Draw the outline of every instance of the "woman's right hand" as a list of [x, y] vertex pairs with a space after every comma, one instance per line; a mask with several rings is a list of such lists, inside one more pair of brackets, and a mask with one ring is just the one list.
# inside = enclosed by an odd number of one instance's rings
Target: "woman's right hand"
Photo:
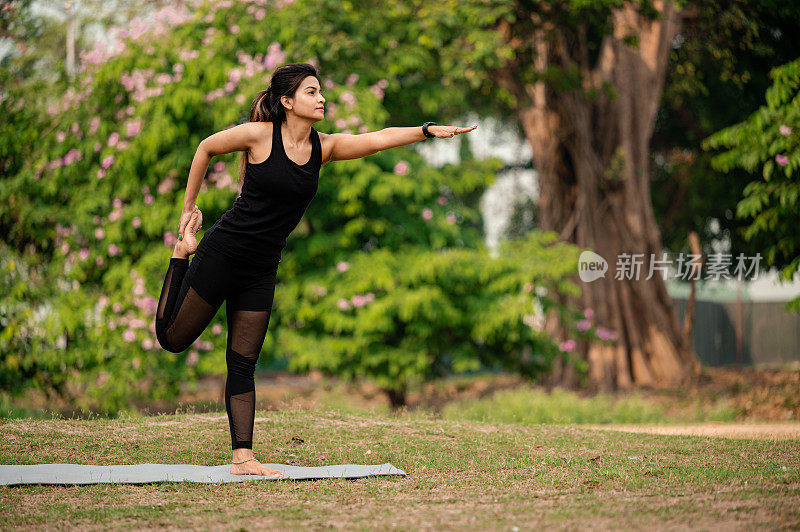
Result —
[[181, 216], [178, 233], [178, 240], [182, 240], [184, 236], [185, 229], [187, 226], [194, 212], [199, 208], [194, 204], [192, 211], [184, 211]]

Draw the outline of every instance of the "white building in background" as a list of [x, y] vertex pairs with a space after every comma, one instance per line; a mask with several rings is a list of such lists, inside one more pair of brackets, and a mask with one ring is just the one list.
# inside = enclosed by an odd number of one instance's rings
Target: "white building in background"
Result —
[[[515, 198], [526, 197], [535, 201], [539, 194], [538, 183], [535, 176], [535, 171], [526, 169], [512, 169], [498, 173], [495, 182], [485, 193], [481, 200], [480, 209], [484, 218], [485, 244], [490, 251], [495, 253], [501, 235], [507, 226], [513, 210]], [[478, 124], [478, 128], [465, 135], [474, 156], [479, 159], [497, 157], [510, 165], [524, 165], [531, 160], [532, 155], [530, 147], [521, 134], [516, 123], [501, 123], [492, 119], [480, 120], [474, 115], [467, 115], [465, 119], [453, 124], [466, 126]], [[437, 167], [459, 162], [459, 148], [461, 139], [456, 137], [451, 141], [442, 138], [432, 142], [422, 142], [412, 145], [431, 166]]]

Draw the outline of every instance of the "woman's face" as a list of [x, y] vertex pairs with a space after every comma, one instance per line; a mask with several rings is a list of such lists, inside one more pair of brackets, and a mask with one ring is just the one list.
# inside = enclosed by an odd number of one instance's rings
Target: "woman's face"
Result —
[[292, 104], [292, 111], [299, 117], [307, 118], [316, 121], [324, 119], [324, 104], [326, 100], [322, 95], [319, 82], [315, 76], [309, 76], [305, 78], [296, 92], [294, 98], [290, 99], [288, 103]]

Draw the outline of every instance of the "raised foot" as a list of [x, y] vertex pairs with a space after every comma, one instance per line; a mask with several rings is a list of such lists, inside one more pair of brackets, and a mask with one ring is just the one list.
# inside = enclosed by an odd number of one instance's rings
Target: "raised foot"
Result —
[[268, 476], [275, 478], [282, 478], [282, 472], [267, 467], [262, 464], [256, 459], [253, 459], [240, 464], [232, 464], [230, 470], [231, 474], [246, 474]]

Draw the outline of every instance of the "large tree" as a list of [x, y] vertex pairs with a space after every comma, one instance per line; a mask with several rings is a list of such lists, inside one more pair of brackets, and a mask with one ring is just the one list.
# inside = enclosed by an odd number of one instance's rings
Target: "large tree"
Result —
[[[699, 365], [687, 334], [681, 329], [675, 307], [658, 273], [646, 280], [649, 257], [662, 258], [661, 238], [650, 199], [650, 141], [663, 88], [670, 45], [680, 26], [681, 15], [672, 2], [657, 1], [652, 4], [623, 2], [521, 3], [516, 21], [500, 20], [499, 29], [516, 50], [516, 58], [500, 69], [496, 81], [516, 98], [516, 115], [530, 144], [541, 189], [538, 207], [540, 228], [557, 231], [566, 240], [591, 249], [613, 264], [624, 254], [643, 254], [645, 261], [641, 275], [617, 278], [612, 274], [583, 285], [582, 304], [593, 309], [597, 320], [614, 328], [622, 341], [613, 345], [587, 344], [585, 355], [590, 365], [590, 379], [602, 388], [625, 387], [635, 384], [674, 384], [694, 375]], [[560, 379], [570, 381], [569, 367]]]

